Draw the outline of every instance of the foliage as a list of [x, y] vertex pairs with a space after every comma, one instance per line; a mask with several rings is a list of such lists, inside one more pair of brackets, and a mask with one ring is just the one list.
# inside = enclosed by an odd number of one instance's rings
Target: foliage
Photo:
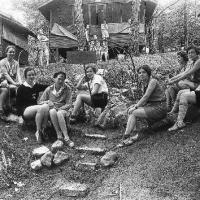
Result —
[[156, 38], [157, 48], [160, 52], [164, 52], [165, 51], [169, 48], [170, 49], [174, 48], [179, 49], [182, 47], [187, 46], [194, 43], [198, 45], [200, 44], [200, 38], [199, 34], [200, 28], [200, 19], [196, 17], [196, 12], [200, 6], [196, 6], [194, 2], [195, 1], [185, 1], [181, 0], [176, 4], [169, 8], [163, 12], [158, 16], [154, 18], [154, 27]]

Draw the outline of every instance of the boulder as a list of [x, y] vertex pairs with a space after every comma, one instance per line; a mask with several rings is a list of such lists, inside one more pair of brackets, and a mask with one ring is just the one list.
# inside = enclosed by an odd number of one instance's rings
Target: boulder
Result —
[[118, 154], [117, 153], [113, 151], [111, 151], [107, 152], [102, 158], [101, 157], [100, 164], [105, 167], [111, 166], [116, 162], [118, 158]]
[[42, 168], [42, 165], [41, 160], [37, 160], [35, 161], [30, 164], [31, 168], [31, 169], [36, 171]]
[[60, 151], [58, 151], [54, 156], [53, 162], [55, 165], [59, 165], [63, 162], [67, 160], [69, 160], [69, 155], [67, 153]]
[[51, 151], [49, 151], [43, 155], [40, 160], [41, 160], [42, 165], [49, 167], [51, 167], [53, 158], [54, 156]]
[[42, 147], [37, 148], [32, 151], [32, 155], [37, 157], [41, 157], [43, 155], [50, 150], [45, 146], [40, 146]]
[[56, 152], [57, 150], [61, 150], [62, 149], [64, 145], [63, 141], [59, 140], [58, 140], [53, 143], [51, 148], [52, 152]]

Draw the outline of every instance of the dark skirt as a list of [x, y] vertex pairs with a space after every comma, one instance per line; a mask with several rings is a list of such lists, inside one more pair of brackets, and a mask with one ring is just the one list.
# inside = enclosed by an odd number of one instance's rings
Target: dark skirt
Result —
[[95, 108], [105, 108], [108, 102], [108, 94], [106, 93], [100, 93], [92, 95], [91, 96], [92, 106]]
[[143, 108], [147, 116], [147, 121], [150, 121], [148, 122], [153, 123], [166, 117], [167, 112], [167, 108], [165, 100], [164, 102], [151, 102], [146, 104]]
[[196, 92], [195, 90], [196, 98], [196, 104], [199, 108], [200, 106], [200, 91], [198, 89]]

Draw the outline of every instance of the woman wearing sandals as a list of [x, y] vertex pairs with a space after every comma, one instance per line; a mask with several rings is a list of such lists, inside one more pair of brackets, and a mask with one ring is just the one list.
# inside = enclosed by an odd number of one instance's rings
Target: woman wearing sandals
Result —
[[21, 85], [19, 87], [17, 91], [16, 101], [16, 105], [18, 113], [18, 115], [22, 117], [25, 121], [35, 119], [36, 124], [36, 128], [37, 130], [35, 134], [37, 142], [42, 144], [42, 137], [44, 134], [44, 129], [46, 128], [48, 119], [48, 114], [49, 108], [47, 104], [41, 105], [37, 105], [37, 100], [40, 92], [45, 90], [47, 86], [46, 85], [42, 85], [35, 82], [35, 78], [36, 74], [33, 68], [27, 67], [24, 71], [25, 82]]
[[[60, 72], [55, 73], [53, 77], [55, 81], [55, 83], [47, 88], [46, 89], [40, 99], [40, 103], [43, 104], [48, 104], [49, 106], [49, 112], [51, 120], [56, 132], [58, 141], [59, 140], [63, 140], [64, 138], [64, 142], [71, 147], [73, 147], [75, 143], [71, 141], [68, 135], [68, 132], [66, 123], [65, 118], [67, 118], [67, 109], [72, 106], [71, 105], [71, 88], [67, 85], [65, 83], [66, 75], [64, 72], [60, 71]], [[68, 124], [68, 119], [67, 122]]]
[[103, 109], [106, 107], [108, 100], [108, 89], [107, 85], [105, 81], [101, 76], [96, 74], [97, 69], [96, 68], [95, 64], [89, 64], [86, 69], [87, 77], [83, 76], [80, 80], [77, 85], [77, 89], [82, 90], [88, 90], [88, 86], [85, 84], [88, 82], [91, 91], [91, 95], [88, 93], [84, 94], [82, 93], [78, 95], [76, 99], [74, 108], [71, 115], [70, 122], [74, 123], [77, 119], [77, 115], [80, 108], [84, 106], [84, 103], [94, 108], [99, 108]]
[[[158, 81], [151, 76], [151, 70], [149, 66], [148, 65], [144, 65], [140, 67], [139, 67], [137, 71], [138, 73], [139, 79], [141, 82], [143, 90], [144, 95], [143, 96], [138, 102], [138, 103], [132, 106], [128, 109], [128, 120], [124, 136], [126, 138], [130, 136], [132, 131], [135, 130], [136, 126], [136, 119], [139, 118], [143, 118], [150, 122], [154, 122], [161, 119], [165, 117], [167, 112], [166, 102], [164, 90], [161, 87]], [[126, 144], [126, 142], [130, 144], [134, 141], [135, 141], [139, 138], [139, 134], [137, 134], [124, 141], [123, 140], [122, 144]]]

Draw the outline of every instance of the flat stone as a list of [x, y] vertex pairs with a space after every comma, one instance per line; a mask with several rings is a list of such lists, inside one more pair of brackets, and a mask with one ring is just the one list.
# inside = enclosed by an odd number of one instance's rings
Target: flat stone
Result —
[[74, 182], [65, 182], [61, 187], [60, 185], [58, 192], [59, 190], [60, 195], [68, 197], [84, 197], [88, 194], [89, 190], [88, 186], [85, 184], [78, 183]]
[[67, 153], [60, 151], [58, 151], [54, 156], [53, 162], [55, 165], [59, 165], [63, 162], [67, 160], [69, 160], [69, 155]]
[[100, 155], [101, 153], [101, 155], [105, 153], [106, 151], [106, 149], [104, 148], [94, 147], [90, 147], [85, 146], [81, 147], [77, 147], [76, 149], [80, 151], [88, 152], [89, 153], [96, 154]]
[[63, 141], [59, 140], [58, 140], [53, 143], [51, 148], [52, 152], [55, 152], [62, 149], [64, 145]]
[[111, 166], [116, 162], [118, 158], [118, 154], [117, 153], [113, 151], [111, 151], [107, 152], [102, 158], [101, 157], [100, 164], [105, 167]]
[[41, 161], [42, 165], [49, 167], [51, 167], [53, 158], [54, 156], [51, 151], [48, 151], [48, 152], [44, 154], [41, 158]]
[[31, 168], [31, 169], [36, 171], [42, 168], [42, 165], [41, 160], [37, 160], [35, 161], [30, 164]]
[[105, 139], [108, 138], [104, 135], [98, 134], [90, 134], [86, 133], [85, 136], [91, 138], [101, 139]]
[[40, 146], [42, 147], [37, 148], [32, 151], [32, 155], [37, 157], [41, 157], [43, 155], [50, 150], [45, 146]]
[[97, 163], [87, 162], [77, 162], [76, 165], [76, 169], [83, 171], [90, 171], [91, 170], [92, 171], [96, 169]]

